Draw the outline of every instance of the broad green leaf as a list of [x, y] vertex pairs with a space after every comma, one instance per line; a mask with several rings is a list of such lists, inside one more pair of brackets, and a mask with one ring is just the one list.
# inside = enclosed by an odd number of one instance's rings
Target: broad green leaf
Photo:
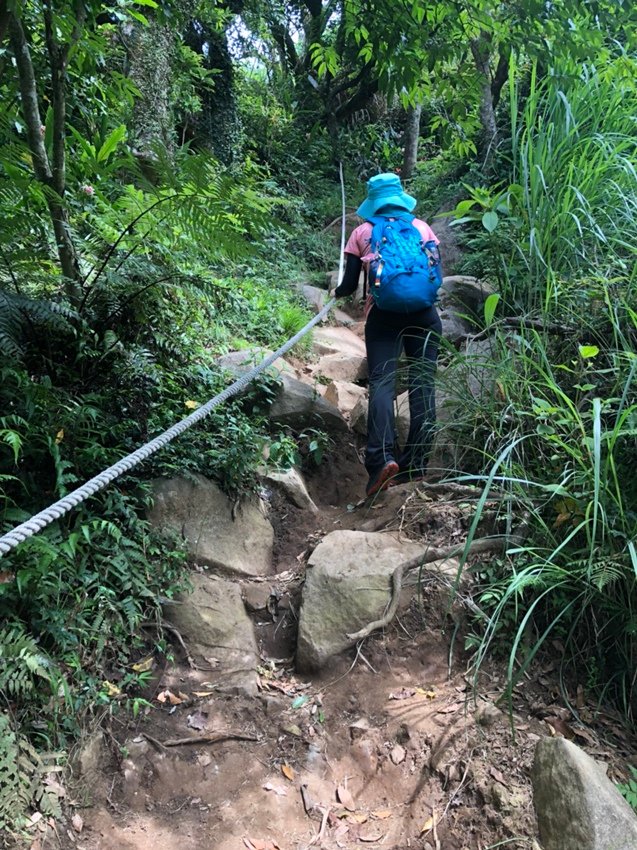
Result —
[[580, 356], [584, 359], [591, 359], [596, 357], [599, 353], [599, 348], [594, 345], [588, 345], [584, 346], [579, 346], [578, 349]]
[[499, 217], [497, 213], [493, 210], [488, 210], [482, 217], [482, 223], [484, 227], [489, 233], [493, 233], [497, 226], [499, 221]]
[[500, 295], [497, 293], [492, 293], [487, 298], [484, 304], [484, 314], [486, 327], [489, 327], [492, 323], [496, 309], [500, 300]]
[[110, 155], [125, 138], [127, 131], [126, 126], [122, 124], [113, 130], [105, 140], [97, 154], [97, 161], [101, 162], [107, 159]]

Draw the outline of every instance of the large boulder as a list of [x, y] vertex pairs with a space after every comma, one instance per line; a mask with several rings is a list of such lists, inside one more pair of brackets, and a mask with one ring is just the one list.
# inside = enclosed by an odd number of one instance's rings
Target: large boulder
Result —
[[338, 353], [322, 355], [312, 370], [312, 375], [316, 378], [320, 378], [344, 382], [358, 382], [366, 379], [368, 371], [366, 356]]
[[324, 388], [323, 397], [330, 403], [339, 409], [346, 419], [349, 419], [351, 413], [356, 406], [358, 401], [367, 399], [367, 390], [364, 388], [349, 382], [333, 381]]
[[[251, 348], [230, 352], [217, 358], [216, 363], [219, 367], [231, 374], [234, 378], [238, 378], [260, 363], [267, 357], [272, 354], [270, 350], [258, 347]], [[278, 358], [267, 368], [266, 373], [274, 377], [279, 377], [282, 372], [295, 376], [295, 369], [282, 358]]]
[[426, 549], [424, 545], [408, 541], [402, 541], [391, 534], [342, 530], [327, 535], [316, 548], [309, 559], [299, 618], [299, 630], [296, 659], [299, 670], [314, 670], [320, 668], [333, 656], [354, 644], [347, 636], [382, 616], [391, 596], [391, 577], [395, 569], [422, 555]]
[[278, 424], [287, 426], [298, 432], [308, 427], [318, 428], [330, 432], [342, 432], [347, 430], [347, 424], [338, 409], [323, 399], [311, 386], [284, 373], [281, 376], [281, 385], [274, 401], [270, 408], [268, 413], [270, 420]]
[[316, 313], [320, 312], [326, 304], [328, 294], [325, 290], [308, 284], [302, 285], [302, 292], [309, 305], [314, 308]]
[[300, 472], [295, 467], [284, 471], [280, 471], [261, 469], [260, 473], [266, 483], [277, 488], [298, 508], [310, 510], [313, 514], [318, 514], [319, 511], [317, 506], [309, 495], [305, 482]]
[[257, 691], [257, 668], [259, 657], [251, 620], [246, 612], [239, 586], [231, 581], [216, 576], [194, 573], [191, 577], [194, 592], [164, 604], [167, 618], [179, 631], [195, 664], [205, 672], [205, 680], [213, 684], [217, 690], [254, 696]]
[[313, 341], [313, 346], [315, 351], [321, 355], [338, 353], [363, 357], [367, 356], [365, 344], [357, 335], [347, 328], [343, 327], [323, 327], [318, 329], [314, 332]]
[[318, 363], [312, 368], [312, 374], [333, 380], [352, 383], [365, 379], [367, 375], [367, 364], [365, 343], [356, 333], [345, 327], [327, 327], [318, 329], [314, 335], [314, 349], [320, 356]]
[[540, 837], [544, 850], [637, 850], [637, 817], [607, 777], [604, 766], [596, 762], [573, 743], [563, 738], [546, 738], [539, 741], [536, 747], [532, 772], [533, 796], [538, 822]]
[[265, 515], [262, 503], [258, 498], [243, 499], [236, 507], [216, 484], [199, 474], [188, 478], [160, 479], [153, 483], [154, 503], [149, 515], [151, 522], [159, 528], [170, 528], [182, 535], [194, 560], [199, 564], [210, 566], [229, 573], [244, 576], [266, 575], [271, 571], [274, 534], [272, 526]]
[[453, 275], [444, 278], [439, 294], [440, 308], [458, 314], [464, 314], [481, 323], [484, 321], [483, 306], [486, 298], [495, 291], [491, 285], [472, 276], [460, 275]]

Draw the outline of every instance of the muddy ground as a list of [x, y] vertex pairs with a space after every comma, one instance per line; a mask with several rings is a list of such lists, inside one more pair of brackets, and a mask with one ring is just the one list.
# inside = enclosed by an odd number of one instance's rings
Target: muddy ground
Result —
[[[331, 664], [320, 676], [298, 675], [294, 669], [296, 621], [306, 557], [323, 535], [337, 528], [380, 529], [393, 527], [444, 546], [464, 538], [467, 520], [466, 500], [413, 484], [394, 488], [370, 505], [356, 505], [366, 482], [357, 447], [349, 438], [307, 479], [312, 496], [321, 509], [318, 519], [272, 497], [276, 534], [276, 574], [262, 584], [263, 607], [252, 614], [261, 654], [258, 696], [219, 696], [207, 687], [205, 672], [191, 670], [179, 642], [174, 642], [175, 661], [156, 671], [147, 695], [152, 706], [135, 720], [119, 715], [83, 749], [83, 775], [67, 785], [67, 816], [44, 845], [82, 850], [142, 850], [157, 847], [185, 850], [300, 850], [304, 848], [420, 848], [424, 850], [486, 850], [505, 846], [512, 850], [538, 847], [529, 776], [535, 742], [543, 735], [566, 734], [595, 755], [619, 764], [631, 754], [625, 734], [612, 714], [593, 716], [581, 687], [577, 698], [581, 716], [591, 723], [576, 723], [565, 706], [553, 663], [544, 659], [515, 691], [511, 713], [495, 704], [504, 691], [504, 672], [493, 661], [475, 689], [463, 643], [467, 626], [462, 604], [449, 605], [449, 589], [433, 578], [405, 595], [401, 612], [392, 625]], [[34, 848], [42, 847], [42, 836], [36, 836]], [[186, 738], [191, 742], [172, 746], [173, 741]], [[462, 591], [470, 595], [470, 581]]]

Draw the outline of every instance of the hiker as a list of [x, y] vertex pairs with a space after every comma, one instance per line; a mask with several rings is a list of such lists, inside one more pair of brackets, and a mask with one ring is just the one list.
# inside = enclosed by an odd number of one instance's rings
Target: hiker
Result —
[[[366, 492], [371, 497], [391, 484], [422, 479], [426, 471], [435, 426], [435, 402], [434, 379], [442, 325], [434, 304], [441, 279], [439, 241], [428, 224], [412, 215], [417, 200], [404, 191], [399, 177], [391, 172], [373, 176], [368, 182], [368, 196], [356, 212], [365, 222], [354, 229], [345, 247], [346, 263], [343, 279], [333, 294], [338, 298], [352, 294], [357, 288], [361, 267], [365, 268], [369, 289], [365, 309], [365, 337], [369, 376], [369, 398], [368, 429], [365, 464], [369, 477]], [[398, 448], [394, 412], [398, 356], [404, 351], [407, 359], [410, 420], [409, 436], [401, 452]]]

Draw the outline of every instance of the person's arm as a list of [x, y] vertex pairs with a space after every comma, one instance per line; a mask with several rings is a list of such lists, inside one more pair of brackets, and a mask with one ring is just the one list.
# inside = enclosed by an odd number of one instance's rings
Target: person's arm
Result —
[[362, 266], [361, 258], [351, 253], [346, 253], [346, 264], [344, 274], [341, 283], [334, 291], [334, 296], [338, 298], [347, 296], [352, 294], [356, 291]]

